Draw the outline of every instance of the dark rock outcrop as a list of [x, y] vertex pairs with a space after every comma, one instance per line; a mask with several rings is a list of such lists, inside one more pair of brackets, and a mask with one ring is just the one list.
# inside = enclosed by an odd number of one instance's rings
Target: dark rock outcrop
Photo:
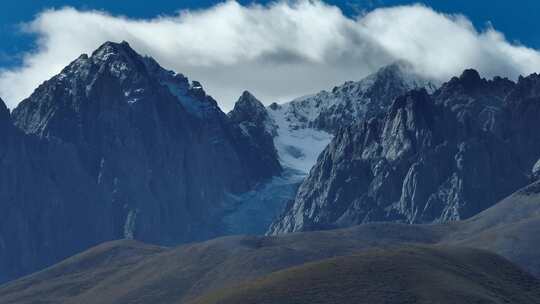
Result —
[[[0, 138], [0, 204], [2, 210], [0, 232], [0, 274], [6, 279], [36, 270], [102, 241], [123, 238], [133, 238], [159, 244], [176, 244], [220, 235], [223, 200], [228, 193], [242, 193], [281, 171], [272, 143], [255, 136], [245, 137], [240, 134], [238, 124], [220, 110], [215, 100], [207, 96], [199, 82], [190, 83], [185, 76], [161, 68], [153, 59], [140, 56], [125, 42], [120, 44], [107, 42], [90, 56], [82, 55], [59, 74], [39, 86], [33, 94], [14, 109], [7, 127], [9, 136]], [[5, 109], [0, 108], [0, 124], [4, 124]], [[257, 159], [257, 168], [251, 168], [255, 164], [244, 159]]]
[[319, 229], [381, 221], [416, 223], [445, 222], [468, 218], [480, 212], [529, 182], [532, 168], [540, 156], [540, 140], [537, 119], [540, 115], [540, 77], [534, 74], [515, 83], [499, 77], [489, 81], [481, 78], [475, 70], [466, 70], [460, 78], [455, 77], [430, 96], [425, 90], [413, 91], [396, 99], [384, 118], [371, 119], [341, 130], [319, 158], [318, 162], [298, 191], [295, 200], [270, 229], [269, 233], [277, 234], [286, 232]]
[[246, 166], [246, 170], [254, 171], [252, 173], [260, 172], [268, 174], [268, 177], [279, 174], [282, 170], [274, 143], [274, 137], [276, 133], [275, 127], [264, 105], [250, 93], [245, 91], [236, 103], [232, 111], [228, 115], [235, 128], [236, 139], [241, 149], [246, 152], [243, 155], [242, 163]]

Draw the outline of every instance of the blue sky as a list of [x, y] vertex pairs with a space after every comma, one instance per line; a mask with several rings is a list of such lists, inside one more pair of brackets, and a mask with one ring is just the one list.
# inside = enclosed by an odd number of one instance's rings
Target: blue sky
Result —
[[[32, 49], [35, 37], [20, 32], [18, 24], [30, 21], [40, 11], [50, 8], [60, 8], [64, 6], [70, 6], [84, 10], [94, 9], [103, 10], [115, 15], [123, 15], [136, 18], [150, 18], [159, 15], [170, 15], [181, 9], [191, 8], [203, 8], [211, 6], [220, 1], [206, 0], [153, 0], [151, 6], [147, 0], [41, 0], [19, 0], [3, 2], [0, 12], [0, 35], [2, 43], [0, 47], [0, 68], [20, 64], [20, 54]], [[522, 0], [518, 1], [500, 0], [481, 1], [461, 0], [442, 0], [420, 1], [392, 0], [334, 0], [325, 2], [339, 6], [348, 15], [355, 15], [358, 10], [386, 6], [416, 3], [422, 3], [434, 8], [435, 10], [446, 13], [462, 13], [471, 19], [477, 28], [484, 28], [489, 21], [498, 30], [504, 33], [509, 41], [517, 41], [530, 47], [540, 49], [540, 34], [538, 30], [538, 12], [540, 12], [540, 1], [534, 0]], [[243, 5], [254, 1], [240, 1]], [[259, 3], [266, 3], [270, 1], [255, 1]]]

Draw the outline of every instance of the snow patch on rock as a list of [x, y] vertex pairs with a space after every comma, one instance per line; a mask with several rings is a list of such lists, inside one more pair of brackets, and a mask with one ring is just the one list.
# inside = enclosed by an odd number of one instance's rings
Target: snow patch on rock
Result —
[[291, 103], [285, 104], [274, 110], [269, 109], [269, 113], [276, 126], [276, 135], [274, 142], [283, 167], [292, 168], [306, 175], [316, 162], [319, 155], [329, 143], [333, 136], [327, 132], [301, 126], [301, 122], [294, 118], [294, 116], [290, 115]]

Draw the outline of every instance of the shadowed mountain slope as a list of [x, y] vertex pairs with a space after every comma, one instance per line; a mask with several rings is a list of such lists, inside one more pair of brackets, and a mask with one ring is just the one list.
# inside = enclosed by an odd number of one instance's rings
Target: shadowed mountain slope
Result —
[[[434, 243], [441, 238], [441, 232], [414, 226], [404, 225], [400, 227], [376, 225], [347, 230], [294, 234], [276, 238], [272, 237], [226, 237], [205, 242], [152, 252], [155, 247], [139, 244], [134, 245], [129, 241], [118, 241], [98, 246], [43, 271], [6, 284], [0, 287], [0, 303], [31, 303], [38, 300], [42, 303], [142, 303], [183, 303], [211, 291], [234, 286], [270, 273], [306, 263], [336, 256], [348, 255], [374, 247], [392, 247], [404, 242]], [[134, 263], [130, 265], [126, 264], [125, 255], [130, 256]], [[103, 265], [94, 261], [106, 261]], [[116, 252], [115, 256], [109, 253]]]
[[107, 42], [90, 55], [81, 55], [58, 74], [38, 87], [30, 97], [24, 100], [11, 113], [0, 103], [0, 164], [0, 281], [16, 278], [43, 268], [105, 241], [126, 238], [131, 238], [152, 243], [171, 245], [210, 239], [224, 234], [223, 215], [230, 208], [225, 201], [229, 195], [241, 195], [282, 172], [270, 134], [254, 125], [246, 134], [246, 126], [251, 126], [244, 116], [229, 117], [221, 111], [214, 99], [206, 94], [199, 82], [189, 80], [181, 74], [166, 70], [151, 58], [139, 55], [126, 43]]

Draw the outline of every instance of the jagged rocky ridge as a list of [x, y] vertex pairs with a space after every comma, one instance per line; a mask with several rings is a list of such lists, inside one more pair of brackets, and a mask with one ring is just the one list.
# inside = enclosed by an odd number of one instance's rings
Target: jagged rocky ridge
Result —
[[[415, 73], [410, 66], [402, 62], [397, 62], [358, 82], [348, 82], [341, 86], [335, 88], [330, 92], [323, 91], [314, 95], [297, 99], [281, 105], [273, 104], [265, 109], [262, 103], [247, 91], [242, 94], [229, 116], [233, 121], [244, 121], [237, 124], [246, 138], [257, 137], [261, 147], [252, 147], [262, 151], [254, 154], [253, 162], [266, 152], [271, 153], [272, 140], [274, 141], [280, 161], [284, 169], [282, 175], [256, 187], [252, 191], [238, 195], [229, 195], [226, 203], [228, 212], [224, 218], [224, 234], [261, 234], [265, 232], [287, 202], [293, 199], [298, 187], [316, 161], [317, 157], [324, 149], [338, 129], [366, 116], [376, 115], [385, 109], [391, 102], [393, 98], [410, 90], [424, 85], [433, 90], [433, 85]], [[336, 123], [334, 128], [324, 128], [317, 122], [331, 120]]]
[[[226, 201], [230, 211], [225, 217], [225, 234], [261, 234], [265, 232], [287, 202], [293, 199], [298, 187], [315, 163], [318, 156], [325, 148], [339, 128], [346, 126], [357, 120], [375, 115], [385, 110], [395, 97], [411, 89], [426, 86], [433, 91], [433, 85], [415, 73], [410, 66], [403, 62], [398, 62], [386, 67], [358, 82], [349, 82], [334, 88], [332, 92], [322, 91], [314, 95], [300, 98], [281, 105], [273, 104], [265, 109], [262, 103], [248, 92], [244, 92], [229, 115], [233, 121], [243, 120], [245, 123], [238, 124], [246, 136], [258, 136], [258, 143], [265, 143], [269, 147], [272, 139], [275, 143], [279, 158], [284, 170], [282, 175], [260, 185], [252, 191], [239, 195], [230, 195]], [[263, 148], [262, 151], [270, 151], [270, 148]], [[333, 123], [324, 125], [324, 121]], [[273, 134], [273, 138], [267, 134]]]
[[356, 82], [350, 81], [335, 87], [330, 91], [322, 91], [316, 94], [299, 98], [284, 104], [271, 104], [267, 109], [270, 116], [275, 125], [276, 134], [275, 143], [283, 166], [296, 170], [306, 175], [316, 162], [317, 158], [340, 128], [347, 126], [355, 122], [371, 118], [385, 112], [395, 98], [413, 89], [424, 88], [431, 92], [435, 90], [436, 86], [433, 82], [417, 74], [409, 63], [400, 61], [382, 68], [361, 80]]
[[295, 199], [268, 232], [272, 234], [345, 226], [380, 221], [415, 223], [445, 222], [468, 218], [489, 207], [506, 195], [525, 185], [531, 180], [534, 166], [540, 156], [540, 135], [537, 131], [540, 114], [540, 76], [534, 74], [515, 83], [507, 79], [497, 78], [489, 81], [481, 78], [475, 70], [467, 70], [458, 78], [454, 78], [431, 95], [425, 90], [412, 91], [396, 99], [385, 116], [369, 119], [341, 130], [319, 158], [317, 163], [299, 189]]
[[291, 127], [295, 129], [309, 127], [335, 134], [339, 129], [356, 121], [371, 118], [385, 111], [392, 103], [394, 99], [412, 89], [419, 88], [425, 88], [429, 91], [433, 91], [437, 88], [433, 83], [417, 74], [408, 62], [399, 61], [382, 68], [376, 72], [357, 82], [349, 81], [340, 86], [334, 87], [331, 92], [323, 91], [316, 94], [299, 98], [283, 105], [274, 104], [270, 106], [270, 110], [276, 110], [283, 107], [287, 107], [285, 115], [287, 120], [291, 122]]
[[4, 103], [0, 107], [0, 135], [0, 164], [0, 268], [0, 279], [8, 279], [36, 270], [103, 241], [122, 238], [133, 238], [157, 244], [173, 244], [210, 238], [221, 234], [226, 195], [244, 192], [282, 172], [271, 137], [250, 121], [252, 117], [241, 114], [246, 110], [242, 103], [228, 116], [219, 109], [215, 100], [206, 94], [199, 82], [190, 82], [183, 75], [162, 69], [154, 59], [140, 56], [125, 42], [119, 44], [107, 42], [90, 56], [82, 55], [59, 74], [44, 83], [9, 115]]

